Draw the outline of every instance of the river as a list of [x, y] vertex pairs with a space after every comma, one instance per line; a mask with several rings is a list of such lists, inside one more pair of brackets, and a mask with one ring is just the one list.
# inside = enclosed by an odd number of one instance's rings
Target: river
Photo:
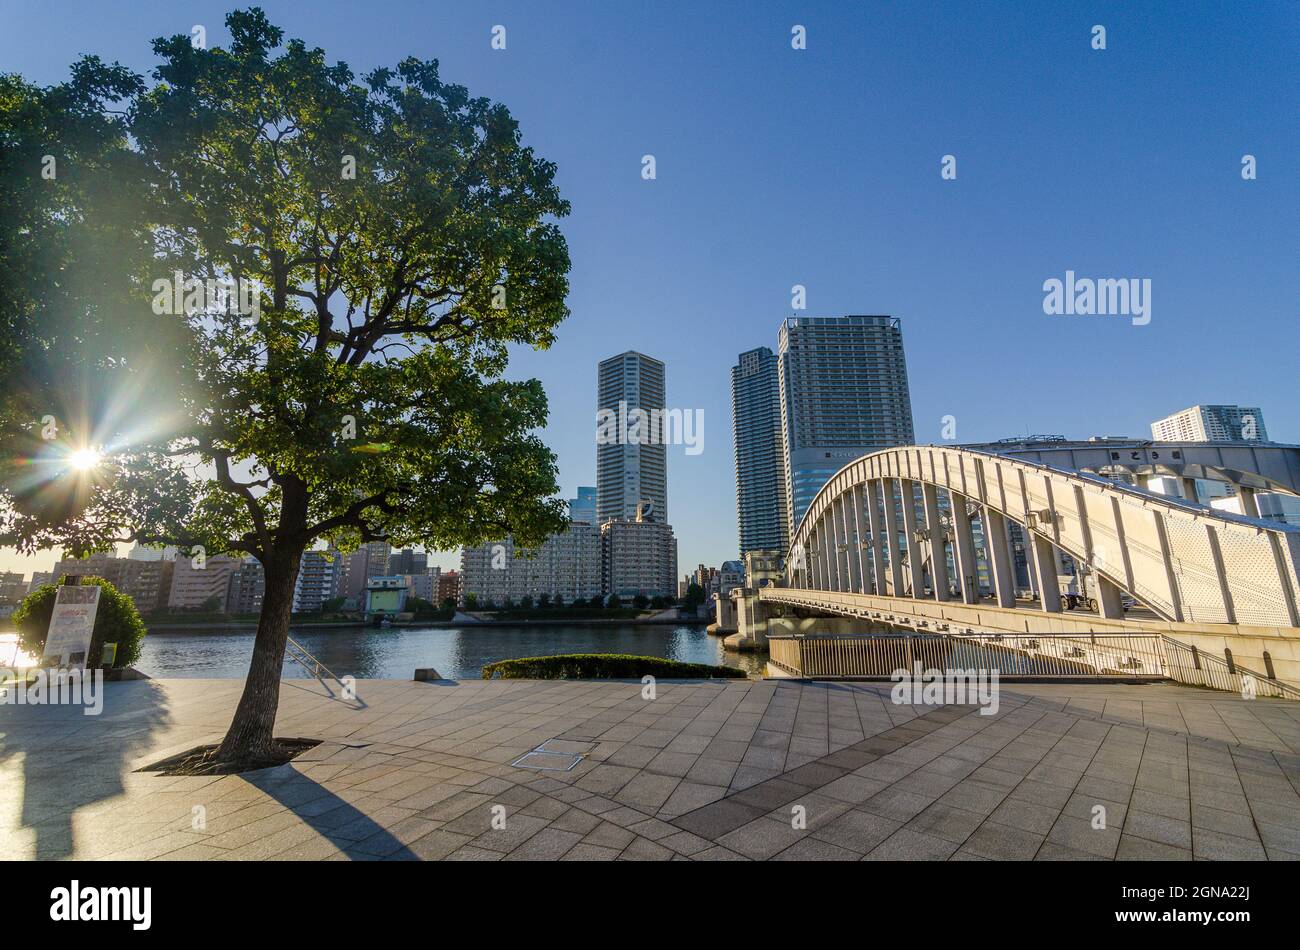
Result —
[[[477, 679], [484, 665], [500, 659], [567, 653], [622, 653], [655, 656], [686, 662], [725, 665], [761, 673], [766, 657], [724, 651], [721, 638], [707, 635], [701, 625], [532, 625], [524, 626], [405, 627], [378, 629], [371, 627], [313, 629], [307, 626], [293, 629], [291, 636], [339, 677], [350, 675], [358, 679], [411, 679], [417, 667], [432, 667], [448, 679]], [[137, 668], [151, 677], [243, 678], [247, 673], [254, 637], [252, 630], [232, 629], [195, 632], [157, 632], [146, 635]], [[303, 679], [311, 674], [298, 665], [286, 660], [284, 676]]]

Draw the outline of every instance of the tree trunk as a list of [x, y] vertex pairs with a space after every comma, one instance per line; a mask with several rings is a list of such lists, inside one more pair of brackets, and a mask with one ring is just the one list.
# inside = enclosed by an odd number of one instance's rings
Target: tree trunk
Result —
[[240, 767], [252, 767], [273, 757], [273, 729], [277, 713], [283, 663], [291, 618], [294, 591], [300, 566], [301, 550], [277, 550], [268, 553], [264, 564], [265, 588], [250, 668], [242, 695], [231, 724], [217, 754], [218, 761]]

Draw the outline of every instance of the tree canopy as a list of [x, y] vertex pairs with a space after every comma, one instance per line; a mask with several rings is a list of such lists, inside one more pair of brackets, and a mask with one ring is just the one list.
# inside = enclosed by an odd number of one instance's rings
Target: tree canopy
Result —
[[[370, 538], [445, 547], [513, 534], [535, 543], [562, 524], [553, 457], [534, 434], [546, 419], [546, 398], [538, 382], [504, 379], [509, 345], [548, 346], [563, 316], [569, 255], [555, 221], [569, 210], [553, 183], [554, 167], [525, 147], [509, 110], [440, 79], [437, 62], [409, 59], [361, 77], [280, 31], [255, 9], [230, 14], [231, 48], [196, 49], [185, 35], [153, 41], [161, 62], [150, 85], [120, 67], [84, 60], [67, 86], [41, 91], [7, 76], [0, 129], [27, 147], [6, 155], [4, 200], [17, 206], [30, 231], [4, 248], [5, 320], [23, 326], [24, 354], [54, 352], [65, 371], [30, 374], [11, 388], [5, 511], [0, 541], [26, 550], [61, 545], [80, 553], [125, 540], [263, 555], [282, 542], [304, 547], [325, 536], [347, 547]], [[166, 313], [178, 272], [184, 280], [246, 282], [258, 288], [256, 319], [207, 300], [183, 313]], [[68, 139], [51, 195], [38, 173], [53, 129]], [[67, 472], [66, 454], [82, 445], [105, 446], [97, 471]], [[68, 297], [85, 283], [108, 291], [117, 308], [96, 314], [91, 296]], [[129, 333], [129, 345], [95, 339], [100, 331]], [[56, 439], [41, 430], [48, 414], [59, 420]]]
[[[0, 348], [6, 383], [0, 406], [0, 543], [27, 552], [59, 546], [76, 555], [125, 542], [178, 545], [184, 552], [251, 554], [263, 562], [267, 584], [249, 681], [223, 751], [267, 749], [300, 554], [324, 539], [346, 551], [369, 539], [444, 548], [510, 536], [531, 547], [566, 524], [553, 455], [536, 435], [548, 416], [541, 384], [505, 376], [511, 346], [547, 348], [566, 313], [568, 249], [556, 222], [570, 211], [554, 183], [555, 165], [533, 154], [507, 108], [443, 80], [437, 62], [410, 58], [362, 76], [279, 30], [254, 8], [228, 14], [229, 48], [196, 48], [184, 34], [152, 41], [159, 63], [149, 80], [91, 57], [75, 65], [69, 83], [43, 90], [10, 76], [0, 81], [0, 211], [17, 225], [0, 243], [0, 325], [11, 332]], [[53, 153], [56, 175], [42, 175]]]

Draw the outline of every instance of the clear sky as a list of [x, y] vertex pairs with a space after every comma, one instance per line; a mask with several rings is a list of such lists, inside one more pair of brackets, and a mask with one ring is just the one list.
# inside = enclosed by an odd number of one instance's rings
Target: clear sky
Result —
[[[942, 416], [955, 415], [960, 442], [1031, 433], [1148, 435], [1151, 420], [1198, 402], [1259, 405], [1274, 441], [1299, 442], [1300, 230], [1300, 3], [788, 2], [331, 2], [263, 2], [273, 22], [361, 72], [412, 55], [441, 60], [443, 77], [508, 104], [535, 150], [558, 164], [558, 181], [574, 212], [563, 224], [573, 257], [569, 318], [550, 352], [518, 354], [510, 373], [541, 378], [551, 398], [547, 441], [559, 457], [562, 491], [594, 483], [596, 362], [632, 348], [667, 362], [669, 406], [704, 410], [704, 452], [669, 451], [669, 503], [682, 569], [737, 556], [728, 373], [740, 350], [775, 343], [794, 283], [807, 286], [807, 315], [892, 314], [902, 318], [918, 441], [939, 441]], [[151, 38], [204, 25], [213, 46], [228, 40], [221, 20], [231, 3], [5, 3], [0, 3], [0, 69], [53, 84], [83, 52], [148, 71]], [[1082, 277], [1151, 279], [1151, 322], [1137, 327], [1126, 317], [1045, 315], [1043, 282], [1069, 270]], [[0, 569], [49, 570], [52, 553], [25, 560], [0, 551]], [[956, 156], [957, 179], [941, 180], [941, 157]], [[1241, 179], [1244, 154], [1257, 157], [1258, 179]], [[795, 24], [807, 27], [807, 50], [790, 48]], [[491, 49], [491, 28], [506, 26], [507, 49]], [[641, 157], [656, 157], [657, 179], [641, 179]], [[1106, 26], [1106, 50], [1091, 49], [1093, 25]]]

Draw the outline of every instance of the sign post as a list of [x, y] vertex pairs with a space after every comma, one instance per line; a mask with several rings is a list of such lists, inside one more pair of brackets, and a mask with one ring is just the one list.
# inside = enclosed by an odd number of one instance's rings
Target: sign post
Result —
[[64, 668], [73, 667], [85, 668], [90, 650], [101, 589], [98, 585], [79, 586], [80, 577], [69, 577], [58, 589], [42, 656], [42, 665]]

